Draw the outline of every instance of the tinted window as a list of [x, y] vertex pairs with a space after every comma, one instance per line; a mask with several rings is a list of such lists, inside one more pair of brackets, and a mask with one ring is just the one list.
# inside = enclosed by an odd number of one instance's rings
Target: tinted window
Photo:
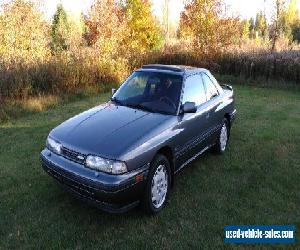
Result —
[[195, 75], [188, 77], [186, 80], [184, 90], [183, 99], [182, 103], [184, 104], [186, 102], [195, 102], [197, 106], [205, 102], [206, 102], [205, 90], [203, 84], [202, 80], [200, 75]]
[[211, 80], [206, 74], [202, 74], [202, 78], [206, 89], [207, 99], [209, 100], [218, 95], [218, 91], [217, 89]]

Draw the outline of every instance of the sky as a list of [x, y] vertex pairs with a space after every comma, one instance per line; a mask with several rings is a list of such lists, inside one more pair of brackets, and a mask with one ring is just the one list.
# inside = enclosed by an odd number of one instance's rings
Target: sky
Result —
[[[243, 18], [247, 18], [248, 19], [255, 16], [258, 11], [264, 10], [264, 0], [252, 0], [248, 1], [242, 0], [226, 0], [226, 2], [229, 6], [231, 10], [234, 14], [237, 14]], [[270, 10], [270, 4], [265, 8]]]
[[[44, 10], [48, 18], [52, 17], [56, 9], [56, 7], [58, 3], [62, 3], [65, 9], [70, 12], [74, 13], [80, 13], [82, 10], [85, 14], [92, 4], [93, 4], [94, 0], [45, 0], [45, 3]], [[184, 7], [183, 2], [182, 0], [169, 0], [170, 2], [170, 19], [173, 20], [178, 20], [180, 16], [180, 12], [182, 11]], [[154, 13], [159, 16], [163, 15], [162, 14], [162, 10], [163, 2], [165, 1], [159, 0], [152, 0], [153, 4]]]
[[[255, 17], [256, 13], [265, 9], [267, 15], [270, 15], [272, 8], [271, 0], [232, 0], [225, 0], [225, 2], [229, 7], [228, 12], [239, 16], [242, 18], [246, 18]], [[94, 1], [95, 0], [43, 0], [44, 4], [43, 9], [48, 19], [51, 19], [56, 9], [57, 3], [62, 3], [65, 9], [70, 12], [76, 14], [83, 12], [86, 13]], [[180, 14], [184, 7], [183, 0], [170, 0], [170, 20], [175, 21], [179, 20]], [[152, 0], [153, 4], [154, 12], [156, 15], [161, 16], [162, 14], [162, 10], [163, 0]], [[10, 0], [0, 0], [0, 4], [2, 2], [8, 1]], [[300, 0], [298, 0], [298, 6], [300, 10]], [[264, 1], [267, 3], [264, 5]]]

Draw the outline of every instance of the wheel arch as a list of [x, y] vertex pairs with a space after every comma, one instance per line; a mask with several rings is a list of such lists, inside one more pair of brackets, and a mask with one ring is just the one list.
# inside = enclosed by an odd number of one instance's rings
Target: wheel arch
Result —
[[229, 113], [226, 113], [224, 116], [224, 117], [227, 121], [230, 129], [231, 127], [231, 117]]
[[174, 163], [174, 156], [172, 148], [169, 146], [164, 146], [158, 150], [156, 154], [157, 156], [157, 154], [161, 154], [165, 156], [169, 161], [171, 170], [171, 185], [173, 185], [174, 181], [175, 166]]

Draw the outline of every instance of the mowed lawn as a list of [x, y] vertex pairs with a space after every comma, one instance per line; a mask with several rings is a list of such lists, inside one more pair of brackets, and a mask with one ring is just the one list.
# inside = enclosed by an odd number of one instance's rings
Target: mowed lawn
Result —
[[[0, 249], [20, 248], [24, 249], [35, 248], [39, 249], [50, 248], [87, 249], [112, 248], [116, 249], [157, 248], [173, 249], [178, 248], [208, 248], [212, 249], [229, 248], [247, 248], [249, 245], [223, 244], [223, 226], [235, 224], [294, 224], [297, 228], [297, 242], [299, 249], [300, 210], [300, 93], [296, 91], [268, 89], [246, 86], [234, 86], [236, 94], [236, 104], [238, 111], [238, 117], [232, 129], [230, 145], [225, 155], [219, 156], [208, 152], [190, 165], [175, 178], [175, 183], [167, 207], [157, 216], [146, 216], [141, 209], [135, 209], [122, 215], [111, 215], [78, 201], [61, 189], [59, 185], [41, 169], [38, 153], [43, 149], [47, 135], [51, 129], [71, 116], [105, 101], [110, 95], [89, 98], [65, 104], [42, 113], [32, 114], [11, 122], [0, 125]], [[273, 245], [250, 245], [261, 248], [269, 247]]]

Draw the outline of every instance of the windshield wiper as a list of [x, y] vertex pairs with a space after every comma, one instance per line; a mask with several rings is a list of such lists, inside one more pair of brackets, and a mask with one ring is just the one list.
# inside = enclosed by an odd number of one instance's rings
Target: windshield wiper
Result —
[[111, 98], [111, 102], [112, 101], [121, 106], [124, 106], [124, 103], [116, 98]]
[[146, 111], [153, 113], [153, 112], [157, 112], [157, 111], [150, 108], [141, 104], [127, 103], [121, 101], [116, 98], [111, 98], [111, 102], [112, 101], [121, 106], [125, 106], [138, 109]]
[[148, 107], [141, 104], [132, 104], [128, 103], [127, 105], [126, 103], [126, 106], [139, 109], [150, 112], [153, 112], [151, 113], [155, 112], [154, 110]]

